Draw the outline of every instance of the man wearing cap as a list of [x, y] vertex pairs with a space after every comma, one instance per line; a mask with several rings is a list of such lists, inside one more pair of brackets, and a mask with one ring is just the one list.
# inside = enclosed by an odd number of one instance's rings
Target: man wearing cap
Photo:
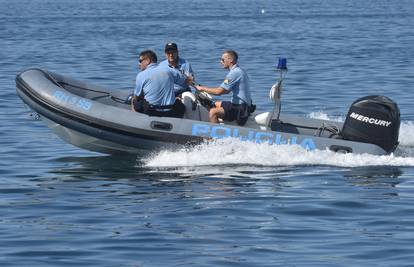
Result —
[[154, 51], [148, 50], [144, 50], [139, 55], [139, 67], [141, 71], [136, 75], [136, 86], [134, 91], [134, 95], [132, 99], [132, 110], [152, 116], [177, 117], [182, 117], [185, 111], [185, 106], [174, 96], [174, 83], [185, 85], [192, 82], [192, 77], [186, 77], [180, 72], [176, 71], [171, 68], [167, 68], [157, 65], [157, 57]]
[[206, 92], [210, 94], [217, 95], [232, 93], [231, 101], [216, 101], [214, 107], [209, 110], [209, 122], [217, 123], [219, 118], [229, 121], [235, 121], [235, 119], [240, 126], [245, 124], [250, 113], [254, 112], [255, 107], [252, 102], [249, 85], [249, 80], [246, 72], [238, 66], [237, 62], [238, 60], [238, 54], [233, 50], [228, 50], [223, 53], [220, 61], [224, 68], [229, 70], [222, 84], [218, 87], [207, 87], [199, 85], [195, 86], [197, 90]]
[[[189, 62], [183, 58], [179, 57], [178, 48], [176, 43], [167, 43], [165, 47], [165, 55], [167, 59], [163, 61], [158, 65], [162, 66], [169, 67], [180, 72], [186, 76], [192, 76], [194, 79], [194, 74], [191, 66]], [[185, 86], [175, 83], [174, 86], [175, 96], [181, 96], [182, 93], [187, 91], [191, 92], [191, 90], [187, 83]]]

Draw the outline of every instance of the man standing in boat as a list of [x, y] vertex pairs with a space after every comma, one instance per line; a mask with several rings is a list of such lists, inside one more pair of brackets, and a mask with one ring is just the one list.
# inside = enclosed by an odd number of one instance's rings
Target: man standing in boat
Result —
[[148, 50], [143, 50], [139, 56], [139, 67], [141, 71], [137, 74], [136, 81], [136, 85], [132, 102], [132, 110], [152, 116], [177, 117], [182, 117], [185, 111], [185, 107], [180, 100], [176, 99], [174, 92], [174, 82], [183, 86], [192, 82], [192, 76], [187, 77], [181, 73], [171, 68], [167, 68], [157, 65], [157, 57], [154, 51]]
[[254, 106], [252, 102], [249, 85], [249, 80], [246, 72], [238, 66], [237, 62], [238, 60], [238, 54], [233, 50], [228, 50], [223, 53], [220, 61], [224, 68], [229, 70], [222, 84], [218, 87], [207, 87], [199, 85], [195, 86], [197, 90], [206, 92], [210, 94], [217, 95], [227, 94], [232, 92], [232, 96], [231, 101], [216, 101], [214, 107], [209, 110], [209, 121], [213, 123], [217, 123], [219, 118], [223, 119], [226, 121], [232, 121], [236, 120], [239, 125], [244, 125], [246, 122], [248, 117], [254, 110]]
[[[194, 74], [191, 66], [189, 62], [183, 58], [179, 57], [179, 53], [178, 48], [176, 43], [167, 43], [165, 47], [165, 52], [166, 60], [163, 61], [158, 65], [163, 66], [170, 67], [180, 72], [186, 76], [192, 76], [194, 80]], [[182, 85], [174, 83], [174, 88], [175, 96], [177, 97], [181, 97], [182, 92], [191, 92], [191, 90], [188, 84]]]

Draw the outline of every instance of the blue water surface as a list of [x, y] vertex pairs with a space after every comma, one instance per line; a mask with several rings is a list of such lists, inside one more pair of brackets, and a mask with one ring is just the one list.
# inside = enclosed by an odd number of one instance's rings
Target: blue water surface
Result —
[[[175, 0], [138, 1], [134, 0], [22, 0], [18, 1], [0, 0], [0, 152], [0, 266], [411, 266], [414, 259], [414, 165], [409, 163], [414, 154], [410, 147], [414, 145], [414, 92], [414, 2], [410, 0], [329, 0], [256, 1], [244, 0]], [[104, 86], [132, 90], [137, 69], [137, 54], [143, 49], [154, 49], [162, 60], [164, 44], [172, 41], [178, 44], [181, 56], [191, 61], [198, 83], [213, 86], [220, 85], [226, 73], [219, 62], [222, 51], [232, 48], [239, 52], [240, 64], [249, 74], [255, 103], [262, 112], [272, 108], [267, 92], [278, 76], [275, 67], [279, 56], [287, 56], [289, 69], [284, 86], [282, 111], [306, 116], [317, 113], [336, 118], [344, 118], [351, 102], [365, 95], [382, 94], [393, 98], [400, 106], [402, 122], [400, 137], [407, 149], [407, 164], [391, 164], [393, 157], [377, 158], [382, 164], [370, 166], [370, 158], [350, 155], [347, 160], [360, 164], [344, 166], [314, 159], [310, 155], [277, 153], [273, 157], [285, 157], [283, 163], [270, 163], [253, 149], [227, 152], [234, 158], [255, 155], [255, 164], [238, 164], [237, 160], [223, 161], [228, 155], [199, 151], [209, 157], [217, 157], [215, 164], [164, 168], [165, 160], [158, 160], [157, 155], [146, 155], [141, 158], [106, 156], [82, 150], [63, 142], [42, 123], [34, 118], [16, 94], [14, 80], [17, 73], [29, 67], [40, 67]], [[310, 158], [303, 165], [288, 161], [302, 156]], [[173, 153], [166, 161], [177, 160]]]

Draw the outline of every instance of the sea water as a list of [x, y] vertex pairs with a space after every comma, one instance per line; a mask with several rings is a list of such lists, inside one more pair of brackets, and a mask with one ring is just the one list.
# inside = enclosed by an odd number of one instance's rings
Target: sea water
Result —
[[[0, 0], [0, 102], [0, 265], [5, 266], [411, 266], [414, 259], [414, 181], [414, 93], [414, 2], [406, 0], [294, 1], [247, 0], [191, 1], [76, 0], [72, 1], [25, 0], [17, 1]], [[351, 103], [359, 97], [374, 94], [386, 95], [398, 103], [401, 111], [400, 145], [394, 154], [386, 156], [336, 154], [330, 151], [307, 151], [298, 146], [273, 146], [226, 139], [174, 151], [164, 150], [137, 157], [106, 156], [82, 150], [63, 142], [38, 120], [16, 95], [14, 79], [17, 73], [29, 67], [39, 67], [112, 88], [133, 90], [139, 50], [153, 49], [162, 61], [164, 44], [168, 42], [177, 42], [181, 55], [192, 63], [197, 82], [209, 86], [219, 86], [226, 74], [219, 61], [223, 50], [234, 49], [239, 53], [239, 64], [249, 74], [254, 102], [261, 112], [273, 108], [267, 94], [279, 76], [275, 69], [278, 57], [287, 57], [288, 69], [282, 94], [282, 111], [306, 117], [343, 121]]]

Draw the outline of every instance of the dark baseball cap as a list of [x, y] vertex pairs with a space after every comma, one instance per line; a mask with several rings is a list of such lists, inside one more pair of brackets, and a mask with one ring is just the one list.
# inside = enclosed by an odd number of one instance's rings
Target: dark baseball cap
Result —
[[178, 51], [177, 44], [175, 43], [167, 43], [165, 47], [165, 52], [170, 51]]

